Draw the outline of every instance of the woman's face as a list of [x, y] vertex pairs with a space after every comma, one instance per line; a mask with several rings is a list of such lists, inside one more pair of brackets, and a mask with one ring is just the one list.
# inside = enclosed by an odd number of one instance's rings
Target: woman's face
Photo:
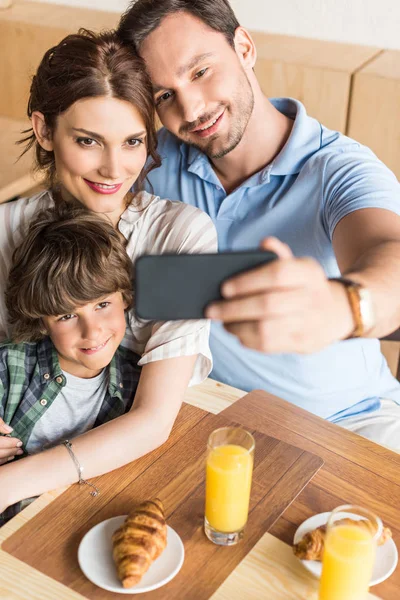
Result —
[[57, 118], [56, 126], [49, 142], [54, 152], [57, 178], [65, 198], [72, 196], [94, 212], [107, 214], [115, 225], [126, 208], [125, 197], [140, 173], [145, 164], [147, 156], [146, 133], [145, 124], [138, 110], [128, 102], [110, 97], [97, 97], [79, 100]]

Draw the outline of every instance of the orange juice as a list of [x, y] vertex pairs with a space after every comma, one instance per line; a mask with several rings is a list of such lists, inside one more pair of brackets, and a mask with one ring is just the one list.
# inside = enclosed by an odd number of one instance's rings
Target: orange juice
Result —
[[253, 457], [246, 448], [233, 444], [227, 444], [213, 448], [208, 455], [206, 466], [206, 504], [205, 515], [208, 522], [213, 528], [221, 532], [235, 532], [243, 528], [247, 521], [252, 477]]
[[331, 528], [327, 533], [324, 550], [322, 572], [319, 596], [319, 600], [365, 600], [367, 595], [372, 572], [375, 554], [375, 545], [370, 532], [366, 530], [350, 524], [351, 525], [338, 525]]

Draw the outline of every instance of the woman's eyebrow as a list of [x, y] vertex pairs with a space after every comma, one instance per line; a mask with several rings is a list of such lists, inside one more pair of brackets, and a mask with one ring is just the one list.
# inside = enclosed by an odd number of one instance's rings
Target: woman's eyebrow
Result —
[[104, 137], [97, 133], [81, 128], [74, 128], [73, 126], [72, 130], [78, 132], [82, 133], [91, 137], [99, 139], [104, 140]]
[[[104, 141], [105, 139], [103, 136], [95, 132], [90, 131], [82, 128], [72, 128], [73, 131], [79, 132], [91, 137]], [[125, 138], [125, 141], [142, 136], [146, 134], [146, 130], [141, 130], [140, 132], [134, 133], [130, 135]]]

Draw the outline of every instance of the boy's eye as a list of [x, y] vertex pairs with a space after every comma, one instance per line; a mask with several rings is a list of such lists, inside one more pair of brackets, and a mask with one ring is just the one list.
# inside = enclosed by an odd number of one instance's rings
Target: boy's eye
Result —
[[195, 79], [198, 78], [202, 77], [207, 71], [208, 69], [206, 68], [201, 69], [199, 72], [196, 73], [195, 78]]
[[95, 145], [96, 145], [97, 142], [94, 139], [90, 138], [77, 138], [77, 143], [85, 147], [91, 147]]
[[109, 301], [104, 301], [102, 302], [101, 302], [96, 306], [100, 308], [105, 308], [111, 304]]
[[74, 318], [75, 315], [71, 314], [66, 314], [68, 315], [63, 315], [62, 317], [58, 318], [58, 321], [67, 321], [73, 318]]

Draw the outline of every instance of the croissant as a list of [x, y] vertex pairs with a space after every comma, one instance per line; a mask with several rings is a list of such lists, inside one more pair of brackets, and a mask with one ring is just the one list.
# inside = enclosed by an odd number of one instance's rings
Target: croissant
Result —
[[121, 527], [116, 530], [112, 536], [113, 548], [113, 558], [117, 568], [117, 574], [124, 588], [130, 588], [137, 584], [153, 562], [163, 551], [167, 543], [167, 528], [164, 515], [164, 508], [161, 500], [157, 499], [144, 502], [137, 506], [127, 517]]
[[[294, 545], [293, 548], [294, 554], [299, 558], [305, 560], [314, 560], [321, 561], [323, 553], [326, 530], [326, 525], [322, 525], [306, 534], [299, 543]], [[347, 517], [336, 522], [336, 524], [345, 525], [349, 524], [368, 529], [372, 533], [374, 532], [371, 523], [366, 520], [354, 520]], [[377, 543], [379, 545], [383, 545], [386, 541], [392, 537], [392, 532], [388, 527], [384, 527], [381, 535]]]

